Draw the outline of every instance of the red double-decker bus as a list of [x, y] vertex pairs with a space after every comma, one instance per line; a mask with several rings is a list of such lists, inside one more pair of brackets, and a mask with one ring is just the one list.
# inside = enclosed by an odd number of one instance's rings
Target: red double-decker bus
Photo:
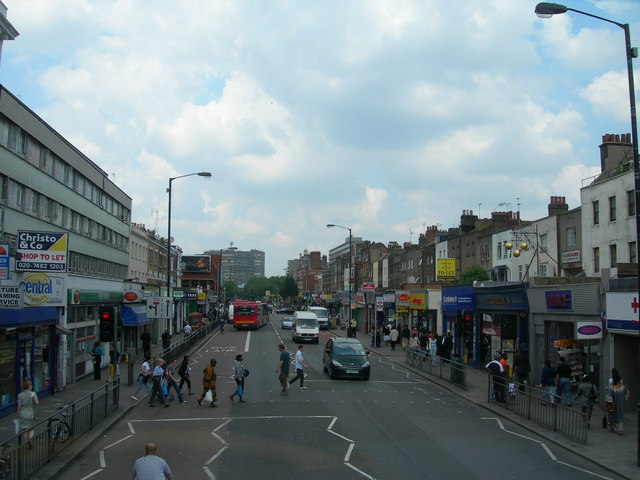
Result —
[[256, 330], [267, 324], [268, 319], [268, 309], [267, 305], [260, 302], [256, 302], [244, 300], [237, 300], [233, 302], [233, 322], [234, 328], [238, 329], [242, 328]]

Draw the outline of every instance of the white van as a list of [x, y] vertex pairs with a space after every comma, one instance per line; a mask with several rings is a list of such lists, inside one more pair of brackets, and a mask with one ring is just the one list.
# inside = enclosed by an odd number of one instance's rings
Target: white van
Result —
[[329, 329], [329, 323], [328, 310], [323, 307], [309, 306], [309, 311], [316, 314], [318, 320], [318, 324], [320, 329]]
[[314, 313], [306, 311], [296, 311], [295, 314], [292, 329], [292, 339], [295, 343], [306, 342], [312, 342], [318, 344], [319, 342], [319, 328], [317, 316]]

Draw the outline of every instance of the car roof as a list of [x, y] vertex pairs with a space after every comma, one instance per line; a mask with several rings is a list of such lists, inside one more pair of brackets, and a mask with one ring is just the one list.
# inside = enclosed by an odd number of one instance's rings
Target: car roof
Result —
[[361, 344], [361, 342], [359, 340], [351, 338], [335, 338], [333, 339], [335, 343], [352, 343]]

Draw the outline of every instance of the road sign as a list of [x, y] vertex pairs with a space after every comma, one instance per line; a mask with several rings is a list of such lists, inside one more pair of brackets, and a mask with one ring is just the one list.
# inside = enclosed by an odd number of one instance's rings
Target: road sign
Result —
[[146, 309], [147, 318], [173, 318], [173, 301], [168, 297], [151, 297], [147, 299], [147, 311]]
[[365, 291], [375, 291], [375, 283], [371, 282], [366, 282], [362, 284], [362, 289]]

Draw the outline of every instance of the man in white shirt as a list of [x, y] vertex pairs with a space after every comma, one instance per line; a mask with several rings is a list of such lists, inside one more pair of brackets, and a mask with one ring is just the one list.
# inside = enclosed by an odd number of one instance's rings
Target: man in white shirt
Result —
[[304, 367], [308, 367], [304, 361], [303, 353], [303, 345], [300, 345], [295, 355], [294, 360], [294, 365], [296, 369], [296, 376], [289, 381], [289, 385], [291, 385], [300, 379], [300, 390], [306, 390], [307, 388], [304, 384]]
[[157, 455], [157, 446], [153, 443], [149, 443], [145, 445], [145, 455], [134, 462], [133, 471], [133, 480], [158, 480], [160, 479], [173, 480], [174, 477], [166, 461]]
[[189, 323], [186, 323], [183, 329], [185, 335], [190, 335], [192, 332], [192, 328]]

